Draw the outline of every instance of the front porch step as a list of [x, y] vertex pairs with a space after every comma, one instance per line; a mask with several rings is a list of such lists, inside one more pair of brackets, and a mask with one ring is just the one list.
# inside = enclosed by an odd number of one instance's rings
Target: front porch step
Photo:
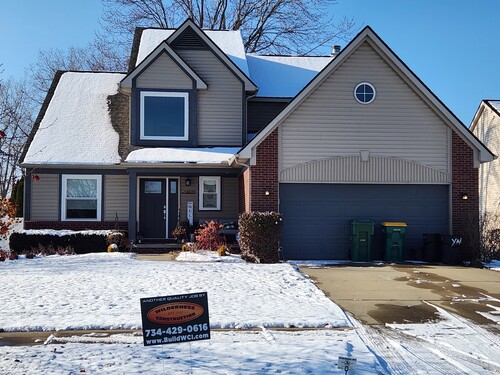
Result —
[[140, 254], [162, 254], [174, 251], [181, 249], [182, 245], [181, 243], [142, 243], [140, 244], [136, 243], [131, 246], [131, 251]]

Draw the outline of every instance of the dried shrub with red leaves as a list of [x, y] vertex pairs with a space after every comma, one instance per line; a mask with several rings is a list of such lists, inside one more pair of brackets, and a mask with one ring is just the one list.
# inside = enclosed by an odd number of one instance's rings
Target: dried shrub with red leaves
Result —
[[224, 226], [212, 220], [201, 225], [201, 228], [195, 231], [196, 247], [199, 249], [207, 250], [216, 251], [220, 246], [225, 245], [225, 240], [224, 236], [220, 234], [220, 231]]

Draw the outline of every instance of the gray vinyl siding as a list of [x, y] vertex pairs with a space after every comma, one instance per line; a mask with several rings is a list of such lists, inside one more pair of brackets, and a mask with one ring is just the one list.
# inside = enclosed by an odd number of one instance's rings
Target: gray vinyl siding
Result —
[[199, 211], [198, 208], [199, 186], [197, 177], [191, 178], [191, 184], [189, 187], [185, 186], [185, 178], [181, 178], [180, 183], [180, 221], [187, 221], [187, 202], [192, 200], [194, 207], [194, 223], [196, 224], [205, 220], [215, 219], [223, 221], [228, 220], [237, 220], [239, 213], [239, 180], [237, 177], [231, 178], [221, 178], [221, 211]]
[[208, 90], [198, 90], [198, 145], [203, 146], [240, 146], [242, 138], [243, 94], [243, 85], [225, 65], [208, 50], [178, 50], [177, 52], [208, 86]]
[[129, 213], [128, 209], [129, 201], [129, 175], [105, 175], [104, 178], [104, 221], [114, 221], [117, 215], [119, 221], [128, 221], [128, 217]]
[[31, 183], [31, 221], [55, 221], [59, 220], [59, 203], [60, 199], [59, 186], [59, 174], [39, 174], [39, 181]]
[[[450, 171], [450, 149], [451, 137], [447, 126], [436, 114], [416, 93], [380, 56], [368, 43], [364, 43], [297, 108], [280, 126], [280, 175], [286, 170], [312, 161], [325, 160], [334, 158], [360, 156], [360, 151], [367, 150], [373, 156], [384, 158], [397, 158], [425, 166], [449, 175]], [[368, 105], [359, 104], [354, 98], [353, 91], [356, 85], [364, 81], [371, 83], [377, 90], [375, 101]], [[418, 182], [419, 176], [411, 176], [408, 182]], [[314, 181], [321, 178], [321, 174], [309, 176]], [[383, 175], [378, 182], [386, 182]], [[391, 176], [386, 175], [388, 184]]]
[[[486, 211], [499, 213], [500, 199], [500, 159], [497, 159], [492, 162], [481, 164], [479, 170], [479, 181], [480, 207], [482, 212]], [[474, 133], [494, 154], [499, 155], [500, 151], [500, 117], [492, 110], [486, 105], [474, 129]]]
[[166, 54], [162, 54], [136, 79], [137, 88], [162, 89], [192, 89], [193, 85], [192, 79]]

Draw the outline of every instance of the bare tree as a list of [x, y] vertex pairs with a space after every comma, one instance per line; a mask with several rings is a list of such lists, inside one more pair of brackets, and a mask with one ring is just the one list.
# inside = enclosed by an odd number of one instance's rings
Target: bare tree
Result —
[[24, 87], [24, 84], [9, 79], [5, 81], [0, 80], [0, 199], [4, 199], [9, 195], [15, 181], [21, 174], [19, 166], [19, 159], [33, 123], [31, 102]]
[[349, 39], [357, 27], [353, 19], [343, 18], [335, 22], [331, 10], [335, 4], [335, 0], [102, 0], [105, 8], [101, 23], [102, 31], [97, 34], [97, 39], [106, 44], [115, 46], [122, 61], [127, 61], [135, 27], [175, 28], [188, 17], [203, 29], [220, 30], [241, 30], [246, 51], [250, 52], [307, 55], [315, 52], [321, 47], [329, 45], [335, 41]]
[[71, 47], [66, 51], [59, 49], [39, 50], [36, 62], [30, 65], [25, 73], [31, 83], [30, 92], [30, 97], [34, 100], [37, 105], [41, 105], [57, 70], [100, 71], [123, 71], [126, 69], [124, 64], [120, 63], [120, 59], [116, 55], [113, 48], [106, 48], [101, 41], [97, 39], [85, 47]]

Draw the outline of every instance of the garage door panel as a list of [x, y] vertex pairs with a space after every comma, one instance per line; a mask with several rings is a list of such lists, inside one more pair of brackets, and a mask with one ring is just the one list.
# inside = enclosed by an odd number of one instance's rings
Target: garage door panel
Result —
[[281, 243], [284, 249], [284, 256], [288, 259], [349, 259], [350, 231], [349, 221], [353, 219], [370, 219], [376, 221], [373, 254], [375, 259], [381, 259], [384, 245], [380, 223], [386, 221], [403, 221], [408, 223], [404, 252], [406, 258], [409, 258], [412, 251], [422, 245], [422, 233], [447, 233], [449, 228], [448, 197], [448, 186], [444, 185], [346, 185], [324, 184], [280, 184], [280, 209], [283, 215], [283, 227]]

